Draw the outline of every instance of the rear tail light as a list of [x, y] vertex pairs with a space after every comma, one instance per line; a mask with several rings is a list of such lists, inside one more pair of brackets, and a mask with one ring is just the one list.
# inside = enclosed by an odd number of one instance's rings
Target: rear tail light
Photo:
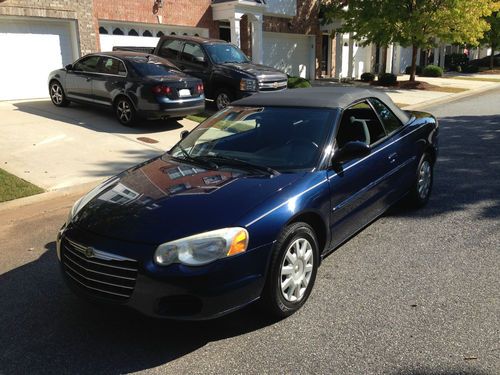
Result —
[[152, 88], [153, 93], [156, 95], [170, 95], [172, 92], [172, 88], [169, 87], [164, 85], [157, 85]]
[[202, 94], [204, 90], [204, 88], [203, 84], [197, 84], [196, 87], [196, 91], [198, 94]]

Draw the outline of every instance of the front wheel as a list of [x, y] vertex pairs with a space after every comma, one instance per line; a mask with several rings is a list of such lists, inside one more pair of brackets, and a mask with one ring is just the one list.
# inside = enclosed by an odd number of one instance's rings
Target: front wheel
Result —
[[56, 106], [61, 107], [65, 107], [69, 105], [71, 103], [67, 99], [65, 95], [65, 93], [60, 83], [56, 81], [52, 81], [49, 86], [49, 92], [52, 103]]
[[290, 316], [304, 305], [310, 294], [314, 284], [319, 263], [319, 248], [314, 230], [306, 223], [298, 222], [290, 225], [283, 230], [275, 244], [268, 275], [260, 303], [262, 308], [267, 312], [279, 318]]
[[128, 98], [123, 97], [118, 99], [115, 105], [115, 114], [117, 119], [122, 125], [129, 126], [133, 126], [136, 121], [136, 114], [133, 105]]
[[227, 89], [223, 88], [218, 91], [215, 98], [215, 103], [217, 110], [221, 110], [227, 107], [233, 100], [233, 96], [231, 92]]
[[422, 207], [426, 205], [430, 197], [432, 189], [433, 183], [433, 166], [432, 161], [429, 155], [425, 154], [422, 158], [418, 166], [417, 172], [414, 184], [410, 191], [408, 196], [408, 200], [411, 206], [418, 208]]

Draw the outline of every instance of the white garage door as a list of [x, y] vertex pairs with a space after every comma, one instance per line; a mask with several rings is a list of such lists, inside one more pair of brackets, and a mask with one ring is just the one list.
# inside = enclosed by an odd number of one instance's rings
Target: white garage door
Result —
[[0, 49], [1, 53], [0, 64], [0, 100], [36, 98], [48, 97], [47, 78], [50, 72], [73, 62], [74, 60], [70, 21], [47, 21], [29, 17], [25, 17], [21, 19], [7, 18], [0, 17]]
[[263, 59], [263, 63], [274, 67], [285, 72], [290, 75], [306, 78], [314, 78], [313, 60], [314, 52], [314, 37], [297, 34], [290, 34], [263, 32], [263, 44], [264, 50]]

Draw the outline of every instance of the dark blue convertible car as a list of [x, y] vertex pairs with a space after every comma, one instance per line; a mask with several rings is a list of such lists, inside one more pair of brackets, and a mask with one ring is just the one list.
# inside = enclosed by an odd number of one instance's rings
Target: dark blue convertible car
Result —
[[94, 300], [127, 305], [147, 315], [180, 319], [202, 319], [220, 316], [257, 300], [269, 312], [280, 317], [288, 316], [301, 307], [310, 295], [321, 260], [331, 252], [403, 198], [418, 208], [427, 202], [432, 188], [434, 166], [438, 150], [438, 122], [428, 113], [402, 111], [383, 93], [363, 89], [339, 87], [290, 90], [278, 93], [258, 94], [239, 101], [214, 115], [189, 133], [183, 133], [181, 141], [165, 154], [136, 166], [106, 181], [75, 203], [65, 224], [58, 235], [57, 247], [64, 277], [75, 292]]

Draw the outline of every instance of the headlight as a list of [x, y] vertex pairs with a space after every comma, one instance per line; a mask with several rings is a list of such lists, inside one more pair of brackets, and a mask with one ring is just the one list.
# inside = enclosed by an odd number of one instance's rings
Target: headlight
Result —
[[72, 207], [69, 213], [66, 223], [68, 223], [73, 219], [80, 209], [81, 203], [84, 197], [82, 197], [76, 201]]
[[243, 228], [236, 227], [220, 229], [195, 235], [163, 244], [156, 249], [154, 256], [154, 260], [158, 265], [165, 266], [174, 263], [180, 263], [191, 266], [198, 266], [210, 263], [218, 259], [238, 254], [246, 251], [248, 244], [249, 236], [247, 230]]
[[252, 79], [241, 79], [240, 84], [240, 90], [243, 91], [257, 91], [257, 81]]

